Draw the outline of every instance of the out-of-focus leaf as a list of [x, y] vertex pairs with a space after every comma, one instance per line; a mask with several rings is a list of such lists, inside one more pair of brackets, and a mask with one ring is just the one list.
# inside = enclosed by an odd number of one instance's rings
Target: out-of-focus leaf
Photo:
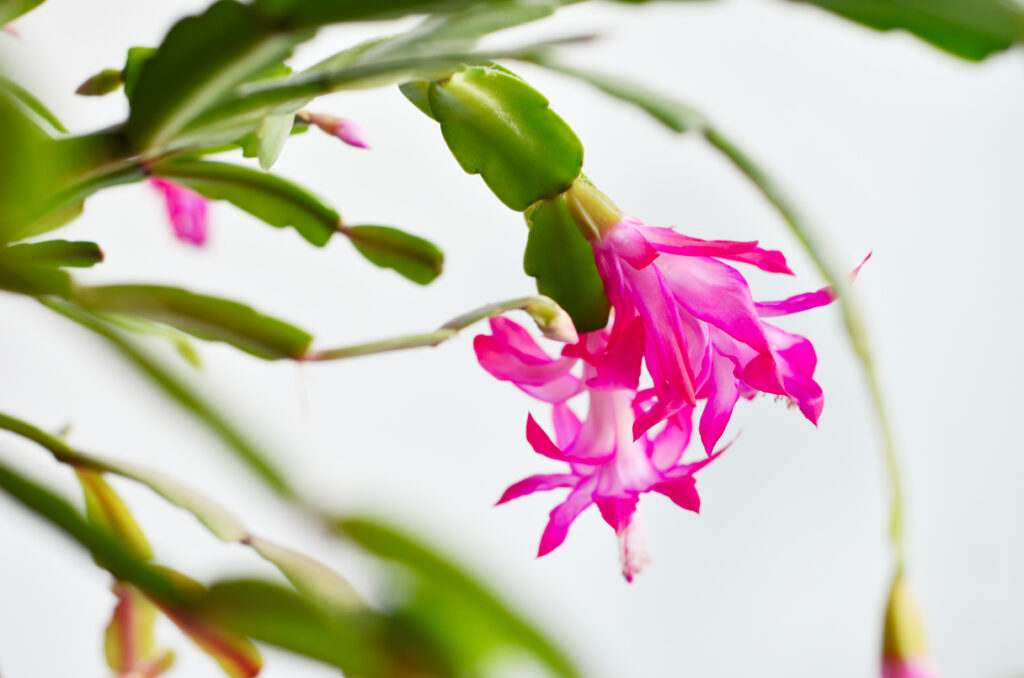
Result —
[[128, 50], [125, 64], [122, 70], [122, 76], [125, 94], [129, 99], [133, 98], [136, 83], [137, 83], [143, 65], [157, 53], [157, 49], [149, 47], [137, 47], [128, 48]]
[[90, 267], [103, 260], [103, 254], [98, 245], [92, 242], [82, 241], [53, 240], [42, 242], [13, 245], [0, 251], [0, 257], [5, 261], [16, 261], [22, 264], [49, 267]]
[[[37, 98], [27, 90], [11, 80], [0, 76], [0, 95], [5, 96], [22, 107], [37, 118], [37, 124], [42, 123], [46, 126], [49, 133], [68, 133], [67, 129], [57, 117]], [[0, 27], [4, 23], [0, 21]]]
[[362, 600], [350, 583], [335, 572], [321, 563], [295, 551], [258, 537], [248, 537], [246, 542], [268, 561], [274, 564], [296, 588], [301, 593], [311, 600], [334, 612], [359, 610], [364, 607]]
[[131, 110], [126, 132], [136, 148], [145, 150], [165, 148], [192, 119], [231, 93], [235, 86], [266, 70], [290, 55], [296, 45], [312, 36], [312, 30], [288, 30], [257, 7], [230, 0], [218, 0], [202, 15], [185, 18], [172, 28], [155, 54], [143, 64], [130, 95]]
[[[389, 19], [410, 14], [455, 11], [479, 2], [480, 0], [284, 0], [259, 0], [255, 3], [278, 21], [288, 26], [313, 26], [341, 22]], [[496, 4], [503, 4], [509, 0], [484, 0]]]
[[430, 108], [429, 97], [430, 81], [417, 80], [403, 83], [399, 88], [403, 95], [422, 112], [432, 119], [437, 120]]
[[56, 240], [44, 242], [16, 245], [0, 249], [0, 288], [24, 294], [66, 296], [70, 295], [71, 279], [60, 267], [88, 267], [103, 260], [103, 255], [96, 243]]
[[107, 531], [141, 559], [148, 560], [153, 557], [153, 551], [147, 539], [128, 508], [120, 497], [106, 482], [99, 472], [82, 468], [76, 468], [76, 474], [84, 492], [87, 518], [94, 526]]
[[374, 646], [367, 634], [371, 631], [362, 615], [331, 615], [300, 595], [269, 583], [257, 581], [231, 581], [216, 584], [193, 604], [192, 608], [202, 618], [255, 640], [269, 643], [341, 668], [352, 676], [381, 675], [372, 671]]
[[442, 134], [451, 151], [466, 172], [480, 175], [499, 199], [512, 209], [523, 211], [536, 201], [555, 196], [568, 189], [580, 174], [583, 160], [583, 148], [575, 133], [549, 106], [547, 99], [519, 78], [502, 69], [485, 66], [471, 66], [443, 81], [432, 83], [429, 93], [430, 110], [441, 125]]
[[172, 344], [178, 354], [191, 365], [196, 368], [201, 368], [201, 358], [196, 348], [185, 334], [171, 327], [151, 322], [137, 317], [114, 314], [98, 314], [103, 320], [117, 327], [137, 334], [158, 337], [168, 341]]
[[587, 82], [608, 95], [634, 105], [646, 112], [674, 131], [682, 133], [692, 130], [705, 128], [707, 122], [703, 115], [692, 107], [664, 96], [628, 80], [566, 65], [545, 54], [539, 54], [529, 61], [547, 68]]
[[390, 227], [370, 225], [345, 227], [343, 231], [362, 255], [377, 266], [394, 270], [406, 278], [422, 285], [430, 283], [442, 272], [444, 258], [443, 252], [432, 243], [424, 239]]
[[184, 602], [183, 593], [165, 574], [152, 567], [115, 539], [105, 530], [92, 525], [62, 498], [0, 464], [0, 488], [28, 509], [46, 520], [89, 550], [93, 557], [117, 578], [134, 584], [159, 600], [171, 603]]
[[45, 0], [0, 0], [0, 27], [25, 14], [36, 7], [41, 4]]
[[264, 120], [257, 135], [259, 142], [257, 156], [262, 169], [269, 170], [276, 161], [284, 147], [285, 142], [291, 133], [295, 114], [287, 113], [268, 116]]
[[143, 676], [150, 678], [161, 675], [174, 663], [174, 652], [156, 649], [154, 637], [158, 612], [156, 607], [144, 594], [129, 584], [118, 582], [112, 587], [118, 601], [111, 619], [105, 630], [104, 639], [104, 649], [108, 666], [120, 676]]
[[291, 226], [308, 241], [317, 246], [324, 246], [337, 229], [340, 222], [339, 214], [316, 196], [297, 185], [280, 177], [245, 167], [225, 163], [185, 160], [179, 160], [157, 164], [150, 170], [153, 175], [169, 178], [196, 191], [209, 198], [226, 200], [270, 225], [280, 228]]
[[524, 257], [524, 271], [536, 279], [538, 292], [555, 300], [571, 317], [579, 333], [602, 329], [607, 323], [610, 307], [603, 283], [597, 271], [592, 248], [579, 231], [572, 218], [563, 196], [534, 204], [525, 214], [530, 229]]
[[398, 530], [369, 519], [340, 519], [335, 525], [340, 532], [370, 552], [408, 568], [417, 577], [414, 598], [408, 602], [404, 614], [405, 618], [440, 647], [445, 647], [457, 664], [469, 671], [470, 667], [485, 660], [491, 652], [500, 648], [516, 647], [525, 650], [560, 676], [571, 678], [581, 675], [563, 652], [474, 579], [452, 565], [450, 560]]
[[980, 60], [1024, 41], [1024, 6], [1014, 0], [801, 0], [867, 26], [880, 30], [903, 29], [940, 48], [965, 59]]
[[165, 323], [202, 339], [224, 342], [264, 359], [298, 358], [305, 352], [312, 340], [311, 335], [283, 321], [264, 315], [245, 305], [220, 298], [197, 294], [178, 288], [148, 285], [113, 285], [92, 287], [78, 286], [74, 293], [75, 300], [90, 310], [140, 316], [147, 319]]
[[181, 590], [188, 592], [189, 602], [186, 606], [159, 605], [161, 611], [202, 650], [217, 662], [223, 671], [231, 678], [254, 678], [262, 669], [262, 657], [257, 649], [244, 633], [240, 633], [231, 628], [221, 625], [204, 613], [196, 614], [197, 601], [203, 601], [208, 595], [207, 589], [197, 582], [179, 572], [166, 568], [161, 568]]
[[144, 351], [99, 317], [75, 305], [46, 298], [44, 305], [97, 334], [108, 342], [143, 374], [168, 396], [223, 441], [227, 447], [261, 480], [278, 495], [293, 500], [299, 495], [288, 483], [283, 473], [271, 460], [270, 456], [253, 443], [215, 407], [165, 365]]

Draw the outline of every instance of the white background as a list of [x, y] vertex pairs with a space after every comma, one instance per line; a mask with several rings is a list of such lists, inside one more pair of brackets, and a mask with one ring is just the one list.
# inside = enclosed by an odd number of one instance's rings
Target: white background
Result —
[[[736, 1], [649, 7], [577, 6], [522, 37], [599, 31], [605, 39], [570, 56], [637, 79], [696, 105], [768, 167], [831, 239], [844, 266], [876, 253], [857, 283], [885, 373], [908, 479], [910, 575], [926, 617], [936, 674], [948, 678], [1003, 678], [1024, 672], [1024, 554], [1020, 415], [1024, 143], [1024, 64], [1018, 51], [972, 66], [903, 35], [874, 33], [796, 4]], [[526, 412], [544, 409], [475, 365], [470, 332], [437, 349], [305, 367], [265, 363], [218, 345], [204, 345], [200, 384], [231, 410], [307, 492], [339, 510], [374, 512], [414, 527], [473, 568], [565, 645], [590, 676], [862, 678], [876, 674], [880, 616], [891, 560], [884, 538], [886, 494], [879, 445], [859, 374], [832, 308], [785, 321], [815, 341], [827, 404], [818, 429], [770, 399], [740, 404], [730, 430], [744, 432], [732, 450], [702, 474], [703, 515], [687, 514], [660, 497], [643, 499], [655, 562], [630, 586], [618, 574], [614, 536], [594, 510], [582, 516], [559, 551], [539, 561], [533, 557], [554, 494], [491, 508], [508, 483], [554, 466], [530, 452], [522, 433]], [[157, 193], [142, 184], [117, 188], [90, 199], [85, 215], [61, 235], [100, 241], [108, 257], [85, 281], [158, 281], [231, 296], [313, 330], [321, 347], [427, 330], [470, 308], [532, 291], [520, 263], [526, 227], [450, 157], [435, 124], [389, 89], [323, 98], [315, 108], [359, 120], [375, 147], [363, 153], [314, 132], [290, 141], [276, 169], [327, 197], [350, 222], [389, 223], [425, 235], [446, 249], [446, 273], [425, 289], [371, 266], [340, 239], [321, 252], [290, 231], [270, 229], [225, 203], [213, 206], [210, 246], [195, 251], [172, 239]], [[259, 533], [322, 557], [366, 590], [375, 582], [368, 560], [324, 540], [266, 494], [201, 427], [165, 401], [96, 339], [25, 299], [1, 295], [0, 409], [52, 429], [71, 423], [74, 445], [161, 469], [217, 497]], [[629, 213], [698, 237], [753, 239], [788, 252], [797, 280], [751, 276], [758, 298], [774, 298], [821, 284], [776, 216], [741, 176], [698, 139], [674, 135], [631, 108], [561, 76], [520, 67], [585, 141], [588, 174]], [[0, 668], [5, 678], [105, 675], [99, 635], [113, 605], [106, 576], [77, 548], [6, 499], [0, 499]], [[120, 120], [127, 109], [119, 93], [96, 101], [71, 94], [90, 73], [121, 65], [127, 46], [157, 43], [174, 19], [205, 4], [199, 1], [52, 0], [21, 21], [21, 40], [0, 34], [3, 58], [31, 71], [34, 90], [77, 132]], [[201, 579], [273, 572], [242, 547], [221, 545], [184, 514], [130, 484], [118, 482], [164, 561]], [[1, 458], [73, 495], [72, 476], [33, 447], [3, 434]], [[299, 67], [370, 35], [410, 24], [327, 29], [295, 58]], [[218, 676], [213, 664], [167, 626], [161, 635], [180, 651], [178, 676]], [[264, 676], [328, 676], [336, 673], [270, 649]]]

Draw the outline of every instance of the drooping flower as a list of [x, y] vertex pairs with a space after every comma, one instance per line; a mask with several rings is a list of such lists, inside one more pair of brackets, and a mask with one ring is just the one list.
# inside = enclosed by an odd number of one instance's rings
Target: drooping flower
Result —
[[709, 241], [681, 235], [670, 229], [650, 227], [624, 214], [585, 179], [580, 179], [565, 195], [572, 216], [593, 247], [596, 265], [614, 312], [607, 349], [596, 361], [595, 386], [635, 387], [641, 359], [653, 379], [653, 389], [649, 394], [652, 405], [637, 417], [633, 433], [638, 437], [657, 423], [706, 399], [709, 404], [702, 415], [700, 434], [709, 453], [723, 431], [739, 394], [769, 393], [791, 399], [813, 423], [821, 413], [821, 390], [813, 380], [814, 351], [808, 340], [762, 322], [761, 315], [788, 308], [785, 302], [758, 307], [742, 274], [724, 261], [749, 264], [768, 272], [792, 274], [781, 252], [759, 248], [757, 242]]
[[354, 121], [327, 114], [301, 112], [300, 116], [326, 133], [339, 139], [350, 146], [365, 149], [370, 148], [367, 136], [362, 128]]
[[167, 211], [174, 233], [179, 240], [200, 246], [206, 242], [208, 229], [208, 199], [188, 188], [162, 178], [150, 178], [148, 183], [163, 194]]
[[[686, 510], [699, 511], [700, 503], [693, 475], [718, 455], [711, 455], [695, 463], [682, 463], [682, 457], [691, 437], [690, 411], [673, 413], [663, 430], [655, 437], [645, 433], [635, 440], [632, 433], [637, 393], [633, 388], [600, 389], [586, 386], [596, 375], [596, 368], [584, 358], [582, 377], [570, 374], [581, 356], [600, 355], [608, 340], [607, 332], [591, 332], [581, 338], [580, 345], [566, 347], [561, 358], [549, 357], [520, 325], [501, 317], [490, 320], [492, 334], [476, 336], [475, 347], [480, 364], [497, 378], [510, 381], [532, 396], [554, 403], [555, 442], [529, 415], [525, 435], [536, 453], [569, 465], [565, 472], [533, 475], [508, 487], [498, 504], [535, 492], [569, 487], [569, 496], [552, 511], [540, 543], [538, 556], [545, 555], [562, 544], [574, 519], [593, 504], [618, 536], [624, 576], [629, 582], [647, 560], [646, 540], [635, 517], [641, 493], [659, 492]], [[585, 391], [589, 401], [586, 419], [582, 422], [564, 401]]]

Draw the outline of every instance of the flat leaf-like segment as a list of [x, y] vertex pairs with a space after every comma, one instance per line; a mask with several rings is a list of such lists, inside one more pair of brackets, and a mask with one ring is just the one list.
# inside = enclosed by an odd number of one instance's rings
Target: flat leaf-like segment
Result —
[[384, 226], [368, 225], [345, 227], [344, 232], [363, 256], [377, 266], [392, 269], [408, 279], [422, 285], [430, 283], [442, 272], [444, 258], [443, 252], [431, 242], [398, 229]]
[[42, 4], [43, 0], [0, 0], [0, 27], [33, 9], [39, 5]]
[[231, 0], [219, 0], [201, 15], [184, 19], [173, 27], [155, 54], [142, 65], [131, 90], [131, 109], [126, 132], [136, 148], [143, 151], [163, 148], [195, 117], [230, 93], [232, 88], [265, 70], [289, 56], [294, 46], [313, 35], [309, 30], [285, 31], [258, 8]]
[[226, 163], [182, 160], [161, 163], [150, 168], [152, 175], [169, 178], [209, 198], [226, 200], [270, 225], [281, 228], [292, 226], [304, 239], [317, 246], [323, 246], [337, 230], [340, 220], [338, 213], [319, 198], [300, 186], [281, 177], [245, 167]]
[[434, 82], [429, 89], [429, 105], [432, 116], [440, 122], [443, 136], [452, 153], [466, 172], [480, 174], [488, 186], [502, 202], [514, 210], [523, 211], [536, 201], [556, 196], [569, 188], [580, 174], [583, 160], [583, 147], [573, 130], [549, 107], [548, 100], [522, 80], [504, 69], [488, 66], [471, 66], [444, 81]]
[[112, 285], [93, 287], [77, 287], [74, 293], [75, 300], [90, 310], [139, 316], [151, 320], [165, 323], [199, 338], [227, 343], [256, 356], [267, 359], [298, 358], [305, 352], [312, 340], [312, 336], [304, 331], [283, 321], [262, 314], [250, 307], [236, 302], [210, 296], [196, 294], [180, 288], [149, 285]]
[[591, 244], [581, 234], [572, 218], [564, 196], [535, 204], [525, 214], [530, 230], [524, 257], [524, 271], [536, 279], [538, 291], [556, 301], [571, 317], [579, 333], [603, 329], [607, 323], [610, 307], [603, 283], [598, 273]]
[[903, 29], [959, 57], [974, 60], [981, 60], [1024, 40], [1024, 6], [1014, 0], [801, 0], [862, 24], [881, 30]]

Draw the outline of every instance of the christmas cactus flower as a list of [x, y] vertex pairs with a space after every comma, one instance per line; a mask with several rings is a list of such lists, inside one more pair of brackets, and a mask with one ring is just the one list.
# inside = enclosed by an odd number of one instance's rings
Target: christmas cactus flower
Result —
[[[568, 465], [566, 472], [533, 475], [508, 487], [498, 504], [535, 492], [569, 487], [569, 496], [552, 511], [540, 543], [538, 555], [544, 556], [562, 544], [574, 519], [594, 504], [619, 538], [623, 575], [630, 582], [648, 558], [643, 528], [636, 523], [639, 495], [649, 492], [660, 492], [684, 509], [697, 512], [701, 506], [693, 475], [718, 455], [710, 455], [695, 463], [682, 463], [682, 457], [691, 437], [690, 411], [674, 413], [660, 434], [632, 437], [635, 409], [639, 403], [635, 389], [621, 388], [606, 389], [589, 386], [598, 376], [591, 357], [603, 355], [608, 342], [609, 331], [588, 332], [576, 345], [566, 346], [561, 357], [553, 358], [544, 352], [522, 327], [502, 317], [491, 319], [492, 334], [476, 336], [475, 347], [480, 364], [497, 378], [510, 381], [534, 397], [554, 404], [555, 441], [529, 415], [526, 430], [527, 440], [537, 453]], [[581, 421], [564, 401], [585, 391], [589, 401], [586, 419]], [[581, 377], [570, 373], [579, 361], [583, 364]]]
[[363, 129], [353, 121], [326, 114], [304, 112], [299, 112], [299, 116], [310, 124], [316, 126], [326, 133], [337, 138], [347, 144], [356, 148], [369, 149], [370, 147], [367, 137]]
[[650, 227], [620, 212], [611, 201], [582, 177], [565, 195], [573, 219], [594, 248], [595, 261], [614, 313], [605, 354], [594, 360], [597, 372], [593, 385], [636, 387], [642, 359], [652, 377], [651, 406], [638, 416], [633, 427], [637, 438], [652, 426], [707, 399], [708, 404], [701, 416], [700, 435], [709, 454], [725, 427], [738, 396], [765, 393], [782, 396], [797, 404], [808, 419], [816, 423], [822, 407], [821, 388], [812, 380], [816, 360], [809, 341], [763, 322], [762, 316], [794, 312], [806, 296], [821, 302], [820, 293], [758, 306], [743, 275], [726, 261], [748, 264], [768, 272], [793, 275], [779, 251], [760, 249], [757, 242], [709, 241], [678, 234], [673, 229]]
[[180, 240], [198, 246], [205, 244], [208, 230], [208, 199], [188, 188], [168, 180], [160, 178], [150, 178], [148, 183], [163, 194], [166, 206], [166, 210], [176, 237]]

